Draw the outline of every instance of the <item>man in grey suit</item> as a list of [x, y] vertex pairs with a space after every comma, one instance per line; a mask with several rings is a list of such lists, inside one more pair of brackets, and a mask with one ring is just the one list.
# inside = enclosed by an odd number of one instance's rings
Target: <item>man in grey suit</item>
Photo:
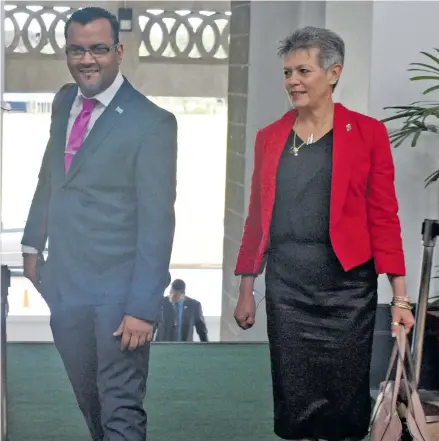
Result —
[[[65, 25], [67, 65], [77, 85], [62, 88], [55, 98], [49, 141], [43, 159], [38, 182], [22, 240], [25, 274], [36, 286], [50, 307], [54, 341], [63, 361], [79, 405], [94, 441], [144, 441], [146, 437], [146, 414], [143, 407], [148, 369], [149, 348], [154, 326], [159, 316], [163, 293], [168, 283], [168, 273], [174, 233], [174, 205], [176, 194], [177, 126], [174, 115], [158, 107], [133, 88], [118, 70], [123, 56], [117, 19], [106, 10], [90, 7], [76, 11]], [[48, 259], [42, 266], [40, 257], [48, 239]]]

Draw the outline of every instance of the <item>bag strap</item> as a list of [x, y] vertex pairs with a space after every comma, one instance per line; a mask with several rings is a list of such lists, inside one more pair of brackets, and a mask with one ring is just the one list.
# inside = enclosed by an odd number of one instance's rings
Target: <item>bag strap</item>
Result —
[[[382, 388], [382, 395], [378, 394], [377, 401], [375, 404], [375, 413], [374, 411], [371, 417], [370, 426], [371, 428], [378, 413], [378, 409], [381, 403], [379, 401], [381, 395], [381, 400], [384, 400], [384, 395], [390, 382], [390, 377], [395, 364], [397, 360], [398, 350], [398, 343], [395, 338], [395, 342], [390, 357], [386, 375], [384, 381], [383, 380], [384, 385]], [[398, 369], [397, 365], [397, 369], [394, 382], [394, 386], [392, 398], [392, 410], [391, 408], [392, 413], [396, 411], [398, 394], [399, 389], [400, 385], [401, 375], [401, 369]]]
[[[406, 332], [404, 327], [400, 325], [399, 331], [397, 336], [398, 348], [398, 363], [401, 367], [402, 375], [402, 382], [407, 396], [408, 408], [409, 412], [413, 415], [413, 406], [411, 394], [410, 389], [415, 386], [413, 382], [409, 381], [409, 377], [405, 365], [405, 360], [412, 357], [408, 348]], [[406, 354], [408, 356], [406, 359]]]
[[[404, 370], [404, 364], [401, 360], [399, 354], [400, 356], [400, 346], [401, 342], [398, 339], [398, 335], [395, 340], [395, 345], [397, 349], [397, 353], [398, 357], [396, 372], [395, 377], [395, 384], [393, 397], [392, 404], [392, 409], [396, 409], [397, 407], [397, 402], [399, 394], [401, 382], [403, 376]], [[403, 328], [402, 328], [404, 332], [405, 332]]]
[[384, 390], [385, 391], [390, 380], [390, 376], [396, 362], [396, 371], [394, 381], [394, 389], [392, 399], [392, 411], [396, 410], [397, 406], [397, 401], [402, 375], [402, 367], [398, 361], [399, 343], [397, 338], [395, 341], [389, 363], [385, 379], [385, 383]]
[[[413, 368], [413, 363], [412, 356], [407, 343], [407, 336], [404, 327], [401, 326], [398, 338], [399, 342], [398, 352], [399, 358], [398, 362], [401, 366], [403, 375], [402, 382], [404, 386], [408, 405], [407, 411], [412, 417], [413, 424], [415, 424], [423, 441], [428, 441], [429, 437], [424, 435], [426, 429], [422, 430], [420, 419], [423, 419], [427, 423], [433, 421], [428, 421], [422, 408], [422, 404], [419, 400], [416, 383], [413, 375], [410, 380], [405, 366], [405, 360], [407, 360], [410, 367], [409, 369]], [[413, 394], [416, 393], [419, 408], [415, 409], [415, 405], [413, 401]], [[410, 371], [413, 374], [414, 370]], [[418, 441], [421, 441], [417, 438]]]
[[[407, 376], [407, 377], [409, 381], [413, 386], [413, 387], [417, 388], [418, 386], [415, 375], [415, 371], [413, 358], [408, 344], [405, 345], [405, 359], [407, 360], [407, 364], [408, 368], [406, 371], [408, 375]], [[406, 344], [407, 343], [407, 338], [404, 332]], [[402, 325], [401, 327], [403, 329], [404, 329]]]
[[[406, 344], [405, 349], [405, 359], [407, 360], [407, 364], [408, 368], [406, 369], [404, 368], [406, 379], [404, 380], [408, 383], [407, 386], [414, 390], [418, 390], [418, 385], [416, 379], [414, 365], [413, 357], [408, 344]], [[432, 415], [428, 416], [425, 416], [426, 422], [429, 423], [439, 422], [439, 415]], [[405, 335], [405, 339], [407, 343], [407, 338]]]

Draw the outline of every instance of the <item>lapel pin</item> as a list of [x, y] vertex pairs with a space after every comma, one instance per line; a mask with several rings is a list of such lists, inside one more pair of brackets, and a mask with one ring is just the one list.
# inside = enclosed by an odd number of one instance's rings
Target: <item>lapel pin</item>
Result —
[[115, 110], [120, 114], [124, 113], [123, 112], [123, 109], [118, 106]]
[[351, 124], [347, 124], [346, 127], [346, 129], [347, 131], [351, 131], [352, 127], [351, 128]]

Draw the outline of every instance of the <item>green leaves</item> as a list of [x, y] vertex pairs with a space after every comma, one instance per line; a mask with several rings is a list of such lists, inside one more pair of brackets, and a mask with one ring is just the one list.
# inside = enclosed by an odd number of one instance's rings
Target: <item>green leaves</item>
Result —
[[[414, 66], [407, 70], [411, 72], [416, 72], [429, 73], [434, 75], [421, 75], [415, 76], [410, 78], [411, 81], [434, 81], [439, 82], [439, 58], [427, 52], [422, 51], [421, 53], [435, 63], [435, 65], [423, 63], [410, 63], [410, 66]], [[423, 95], [426, 95], [434, 91], [439, 89], [439, 83], [423, 91]], [[433, 49], [437, 52], [439, 52], [438, 48]]]
[[432, 183], [437, 181], [439, 177], [439, 170], [436, 170], [436, 171], [429, 175], [425, 180], [425, 187], [426, 187]]
[[432, 116], [438, 119], [439, 123], [439, 102], [414, 102], [407, 106], [391, 106], [383, 108], [386, 110], [391, 110], [396, 111], [394, 115], [383, 119], [382, 121], [386, 123], [392, 121], [399, 120], [403, 120], [403, 124], [402, 127], [389, 133], [390, 140], [394, 147], [398, 147], [405, 141], [410, 138], [412, 138], [411, 147], [415, 147], [422, 132], [426, 132], [439, 133], [439, 128], [435, 125], [426, 123], [426, 119]]
[[[419, 101], [403, 106], [391, 106], [383, 108], [386, 110], [391, 110], [395, 113], [387, 118], [381, 119], [384, 123], [401, 120], [403, 125], [395, 130], [390, 131], [389, 135], [391, 144], [396, 148], [402, 145], [405, 141], [410, 140], [411, 147], [415, 147], [422, 133], [427, 132], [438, 134], [439, 130], [438, 125], [431, 123], [432, 118], [436, 118], [439, 124], [439, 101]], [[416, 72], [421, 74], [410, 77], [410, 81], [428, 81], [437, 83], [430, 86], [423, 91], [423, 95], [427, 95], [439, 89], [439, 58], [430, 53], [422, 51], [421, 54], [428, 58], [428, 63], [410, 63], [409, 72]], [[427, 186], [439, 179], [439, 169], [425, 179], [426, 185]], [[433, 49], [439, 53], [439, 49], [435, 48]]]

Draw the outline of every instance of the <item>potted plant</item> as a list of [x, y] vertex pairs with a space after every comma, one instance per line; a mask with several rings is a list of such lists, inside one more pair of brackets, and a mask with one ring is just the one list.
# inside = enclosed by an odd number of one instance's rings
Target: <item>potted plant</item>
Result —
[[[389, 131], [389, 135], [391, 143], [395, 148], [400, 146], [406, 142], [410, 142], [411, 147], [416, 147], [420, 137], [424, 133], [430, 133], [439, 135], [439, 101], [430, 100], [420, 100], [407, 105], [392, 106], [386, 107], [383, 109], [393, 111], [393, 115], [381, 120], [385, 123], [398, 121], [402, 124], [397, 128]], [[421, 52], [424, 58], [423, 62], [410, 63], [408, 71], [414, 73], [409, 81], [423, 81], [428, 82], [428, 87], [421, 93], [425, 96], [430, 96], [431, 92], [439, 91], [439, 49], [435, 48], [433, 52]], [[430, 319], [434, 321], [435, 326], [429, 330], [430, 333], [434, 332], [439, 350], [439, 296], [434, 296], [429, 298], [429, 303], [428, 310]], [[425, 185], [426, 187], [439, 179], [439, 171], [438, 169], [425, 178]]]
[[[439, 101], [432, 101], [425, 100], [412, 103], [408, 105], [391, 106], [383, 108], [386, 110], [393, 110], [395, 114], [381, 120], [385, 123], [398, 120], [402, 122], [402, 126], [389, 132], [390, 140], [392, 144], [395, 148], [401, 146], [404, 142], [409, 140], [411, 147], [415, 147], [422, 133], [427, 132], [439, 134]], [[431, 84], [423, 91], [423, 95], [428, 95], [435, 91], [439, 90], [439, 49], [433, 49], [438, 55], [426, 52], [421, 52], [426, 58], [426, 62], [410, 63], [409, 72], [416, 72], [417, 74], [410, 78], [410, 81], [429, 81]], [[439, 170], [437, 170], [425, 178], [426, 187], [436, 181], [439, 177]]]

